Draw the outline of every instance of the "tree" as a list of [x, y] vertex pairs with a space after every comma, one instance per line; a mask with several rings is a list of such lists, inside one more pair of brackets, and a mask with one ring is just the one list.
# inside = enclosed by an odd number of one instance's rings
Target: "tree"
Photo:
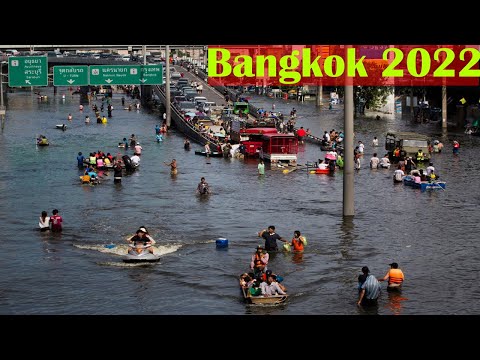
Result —
[[[370, 109], [374, 110], [379, 108], [387, 103], [386, 98], [393, 93], [393, 86], [354, 86], [354, 108], [355, 116], [358, 111], [361, 115], [365, 113], [365, 109]], [[343, 97], [344, 93], [344, 88], [340, 86], [339, 91], [339, 95]]]

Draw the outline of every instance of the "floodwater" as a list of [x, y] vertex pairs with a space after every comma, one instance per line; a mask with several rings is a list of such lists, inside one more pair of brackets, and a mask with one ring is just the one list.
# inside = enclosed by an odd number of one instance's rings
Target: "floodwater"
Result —
[[[79, 112], [79, 97], [62, 88], [55, 97], [52, 89], [41, 89], [48, 101], [41, 101], [30, 91], [9, 93], [6, 125], [0, 136], [1, 165], [0, 172], [0, 227], [3, 258], [0, 267], [0, 314], [107, 314], [215, 315], [232, 314], [332, 315], [479, 314], [480, 310], [478, 278], [480, 263], [478, 247], [480, 188], [479, 137], [450, 133], [442, 135], [437, 128], [412, 124], [398, 116], [385, 116], [379, 121], [372, 116], [355, 119], [355, 141], [362, 140], [366, 145], [363, 167], [355, 174], [355, 217], [348, 219], [342, 217], [343, 172], [339, 171], [334, 176], [311, 174], [301, 169], [285, 174], [280, 169], [267, 167], [265, 177], [257, 176], [257, 161], [219, 158], [208, 159], [194, 154], [197, 144], [188, 152], [183, 150], [183, 137], [172, 130], [160, 144], [155, 141], [155, 125], [161, 122], [158, 116], [147, 111], [124, 111], [120, 101], [122, 94], [113, 94], [114, 115], [106, 125], [96, 123], [90, 106]], [[386, 130], [409, 130], [430, 134], [446, 143], [444, 152], [433, 157], [435, 167], [447, 184], [446, 190], [424, 192], [392, 183], [393, 170], [370, 170], [367, 163], [374, 150], [384, 154], [383, 143]], [[244, 304], [238, 285], [237, 276], [248, 269], [250, 257], [261, 240], [255, 233], [273, 224], [279, 234], [290, 240], [297, 229], [308, 238], [308, 246], [303, 254], [277, 253], [272, 255], [269, 267], [283, 277], [290, 297], [284, 305], [273, 307], [255, 307]], [[111, 173], [98, 186], [80, 185], [76, 160], [77, 152], [125, 152], [116, 145], [132, 133], [136, 134], [143, 148], [140, 168], [134, 174], [123, 177], [121, 184], [114, 184]], [[288, 114], [293, 106], [297, 109], [298, 123], [319, 136], [326, 130], [343, 128], [343, 109], [339, 105], [332, 110], [316, 108], [313, 103], [254, 97], [250, 101], [269, 110], [275, 101], [276, 109]], [[362, 266], [367, 265], [375, 276], [383, 276], [393, 261], [398, 262], [406, 277], [402, 294], [391, 295], [383, 289], [376, 309], [357, 308], [357, 277]], [[143, 265], [123, 263], [122, 256], [126, 251], [126, 238], [143, 224], [157, 241], [155, 252], [161, 255], [159, 263]], [[62, 234], [42, 233], [36, 229], [41, 210], [51, 212], [56, 207], [65, 221]], [[300, 147], [299, 164], [316, 160], [324, 155], [317, 145], [306, 143]], [[203, 175], [214, 192], [207, 198], [195, 194], [196, 186]], [[40, 148], [34, 144], [37, 134], [45, 134], [52, 145]], [[169, 162], [177, 158], [179, 172], [173, 177], [164, 162]], [[454, 138], [461, 142], [460, 154], [453, 156], [450, 145]], [[227, 238], [229, 247], [216, 249], [216, 238]], [[376, 150], [370, 146], [373, 136], [378, 136], [380, 145]], [[57, 130], [54, 125], [64, 123], [68, 126], [66, 131]], [[93, 121], [86, 126], [83, 118], [88, 114]], [[69, 112], [74, 116], [71, 122], [66, 119]]]

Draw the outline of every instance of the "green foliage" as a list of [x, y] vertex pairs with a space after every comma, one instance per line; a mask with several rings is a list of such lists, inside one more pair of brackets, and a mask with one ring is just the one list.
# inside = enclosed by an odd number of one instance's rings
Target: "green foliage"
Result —
[[[393, 93], [393, 86], [354, 86], [354, 103], [355, 113], [358, 109], [361, 114], [364, 114], [365, 109], [375, 110], [386, 104], [386, 100], [389, 95]], [[344, 87], [340, 87], [338, 92], [341, 97], [345, 96], [344, 95]]]

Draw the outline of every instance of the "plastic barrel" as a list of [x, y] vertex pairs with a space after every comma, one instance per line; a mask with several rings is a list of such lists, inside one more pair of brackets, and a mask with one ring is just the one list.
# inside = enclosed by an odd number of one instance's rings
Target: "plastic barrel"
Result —
[[224, 248], [228, 247], [228, 239], [224, 238], [218, 238], [216, 241], [216, 247], [219, 248]]

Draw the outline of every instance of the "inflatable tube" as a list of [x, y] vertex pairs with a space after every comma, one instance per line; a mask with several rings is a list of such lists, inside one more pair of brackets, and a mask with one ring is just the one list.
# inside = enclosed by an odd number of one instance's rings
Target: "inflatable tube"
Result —
[[135, 170], [135, 167], [132, 162], [129, 156], [128, 155], [124, 155], [123, 157], [122, 155], [122, 159], [125, 165], [125, 169], [131, 171]]

